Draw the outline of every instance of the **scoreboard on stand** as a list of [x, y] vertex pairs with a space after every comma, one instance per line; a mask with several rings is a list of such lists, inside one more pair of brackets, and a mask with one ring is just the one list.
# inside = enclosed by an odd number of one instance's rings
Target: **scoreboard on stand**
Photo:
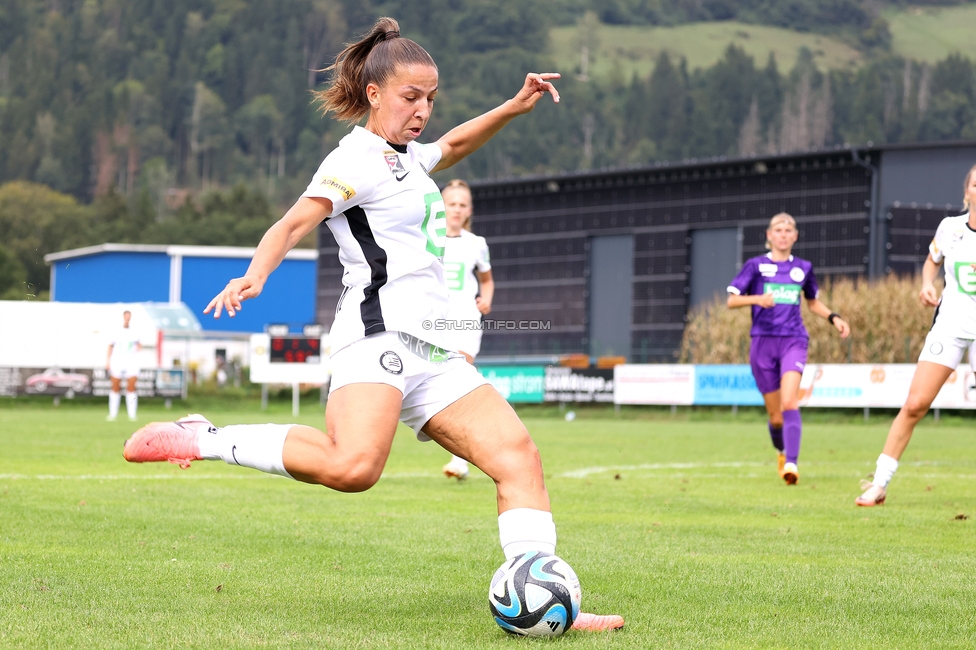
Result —
[[270, 325], [265, 334], [253, 334], [250, 339], [251, 357], [250, 380], [255, 383], [271, 383], [294, 384], [304, 383], [323, 384], [329, 381], [330, 374], [328, 335], [322, 333], [322, 327], [317, 325], [306, 326], [301, 335], [290, 333], [287, 325]]

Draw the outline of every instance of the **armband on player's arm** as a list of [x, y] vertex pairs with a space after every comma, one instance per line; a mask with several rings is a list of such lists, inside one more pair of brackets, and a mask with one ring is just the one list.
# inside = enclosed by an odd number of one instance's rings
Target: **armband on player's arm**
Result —
[[840, 318], [839, 314], [835, 312], [831, 312], [827, 317], [828, 322], [832, 325], [834, 324], [835, 319]]

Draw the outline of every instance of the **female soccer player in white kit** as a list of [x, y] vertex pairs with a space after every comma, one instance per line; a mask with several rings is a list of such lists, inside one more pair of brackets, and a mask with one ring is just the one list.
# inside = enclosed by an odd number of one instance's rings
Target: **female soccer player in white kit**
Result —
[[[932, 327], [925, 340], [905, 404], [891, 425], [883, 450], [877, 461], [873, 480], [862, 485], [863, 493], [854, 501], [857, 506], [871, 507], [885, 503], [887, 486], [897, 469], [900, 457], [909, 443], [915, 427], [928, 411], [942, 387], [969, 350], [969, 364], [976, 370], [976, 240], [976, 213], [972, 210], [976, 200], [976, 165], [964, 177], [964, 207], [970, 211], [965, 215], [944, 218], [938, 227], [922, 270], [922, 287], [918, 296], [923, 304], [936, 308]], [[945, 266], [945, 287], [940, 300], [934, 284], [939, 268]]]
[[[448, 293], [447, 326], [444, 330], [446, 349], [459, 351], [469, 363], [473, 363], [480, 350], [482, 335], [481, 323], [483, 315], [490, 313], [494, 292], [494, 283], [491, 271], [489, 250], [484, 238], [473, 234], [471, 226], [473, 209], [470, 187], [464, 180], [455, 179], [449, 182], [441, 192], [445, 203], [447, 231], [447, 238], [445, 242], [444, 269]], [[453, 455], [442, 471], [448, 478], [465, 479], [469, 472], [468, 461]]]
[[134, 329], [130, 327], [131, 312], [127, 310], [123, 312], [123, 326], [114, 333], [107, 352], [107, 368], [111, 382], [111, 391], [109, 395], [109, 410], [108, 421], [114, 421], [117, 417], [121, 400], [121, 380], [126, 379], [126, 402], [127, 414], [130, 421], [136, 420], [138, 401], [136, 385], [140, 370], [138, 353], [141, 348], [138, 335]]
[[[362, 492], [377, 483], [388, 457], [399, 419], [412, 428], [421, 440], [433, 439], [452, 453], [469, 459], [496, 482], [500, 542], [507, 559], [531, 550], [554, 553], [556, 536], [538, 450], [512, 408], [460, 354], [447, 352], [431, 323], [446, 317], [447, 296], [442, 261], [446, 228], [443, 198], [428, 173], [448, 168], [481, 146], [511, 120], [530, 111], [546, 93], [558, 102], [554, 73], [529, 74], [514, 99], [455, 128], [433, 144], [416, 143], [429, 119], [438, 87], [438, 69], [429, 54], [415, 42], [400, 37], [396, 21], [382, 17], [364, 37], [337, 55], [331, 87], [317, 95], [323, 107], [349, 123], [368, 115], [365, 127], [355, 127], [325, 159], [302, 197], [264, 236], [244, 277], [233, 279], [204, 311], [234, 316], [245, 300], [259, 295], [267, 278], [293, 246], [325, 220], [340, 246], [344, 286], [331, 332], [333, 376], [326, 415], [326, 431], [299, 425], [240, 425], [218, 428], [198, 414], [173, 423], [154, 423], [140, 429], [126, 443], [123, 456], [131, 462], [170, 461], [187, 467], [192, 460], [218, 459], [346, 492]], [[620, 628], [623, 618], [580, 613], [572, 627], [589, 630]]]

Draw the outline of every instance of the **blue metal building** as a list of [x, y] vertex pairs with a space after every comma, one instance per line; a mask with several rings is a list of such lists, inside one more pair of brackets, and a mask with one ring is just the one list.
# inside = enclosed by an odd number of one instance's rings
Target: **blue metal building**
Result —
[[287, 324], [292, 332], [301, 332], [304, 325], [316, 323], [315, 310], [318, 251], [298, 249], [290, 251], [279, 267], [269, 278], [260, 296], [245, 303], [244, 307], [233, 319], [224, 315], [218, 320], [203, 315], [202, 311], [214, 296], [221, 291], [229, 280], [245, 273], [255, 249], [234, 247], [106, 244], [45, 255], [45, 260], [51, 267], [51, 300], [58, 302], [183, 302], [198, 316], [204, 331], [250, 333], [263, 332], [267, 323]]

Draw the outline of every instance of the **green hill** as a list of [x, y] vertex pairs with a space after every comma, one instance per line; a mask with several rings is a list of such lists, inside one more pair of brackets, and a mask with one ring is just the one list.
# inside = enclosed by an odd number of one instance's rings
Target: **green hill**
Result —
[[[804, 46], [811, 50], [819, 67], [823, 70], [858, 66], [862, 60], [861, 53], [838, 39], [818, 34], [797, 32], [786, 29], [728, 21], [686, 24], [674, 27], [624, 26], [600, 24], [597, 30], [597, 51], [590, 56], [590, 74], [600, 76], [609, 74], [616, 69], [628, 80], [635, 71], [641, 78], [649, 74], [660, 52], [665, 49], [673, 58], [686, 57], [690, 69], [710, 67], [720, 60], [730, 43], [742, 47], [760, 65], [764, 65], [770, 52], [774, 53], [780, 70], [789, 70], [795, 62], [799, 48]], [[550, 34], [550, 51], [561, 71], [580, 71], [579, 31], [576, 26], [554, 28]]]
[[934, 63], [953, 53], [959, 53], [971, 57], [976, 51], [973, 27], [976, 23], [976, 3], [954, 7], [911, 7], [895, 12], [886, 13], [885, 17], [889, 22], [893, 40], [892, 50], [895, 54], [916, 60]]

